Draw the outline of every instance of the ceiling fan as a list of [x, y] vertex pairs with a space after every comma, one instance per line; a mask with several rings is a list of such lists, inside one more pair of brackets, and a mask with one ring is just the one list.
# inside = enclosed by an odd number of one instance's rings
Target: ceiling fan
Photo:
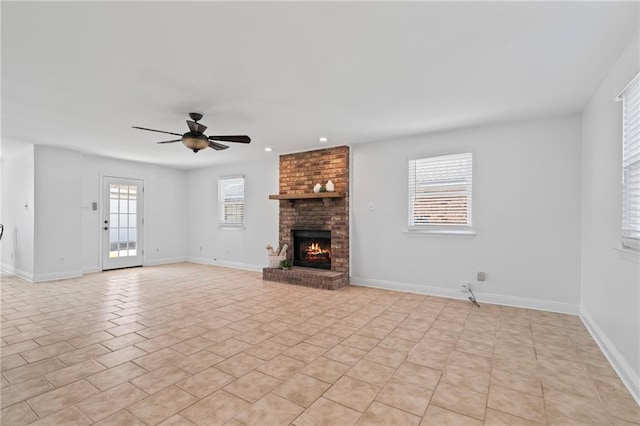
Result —
[[229, 148], [228, 146], [214, 141], [241, 143], [249, 144], [251, 140], [249, 136], [245, 135], [207, 136], [202, 133], [208, 128], [198, 122], [204, 115], [197, 113], [189, 113], [191, 120], [186, 120], [189, 131], [183, 134], [133, 126], [133, 128], [143, 130], [169, 134], [182, 137], [179, 139], [157, 142], [159, 144], [181, 142], [189, 149], [196, 153], [200, 150], [209, 147], [216, 150], [223, 150]]

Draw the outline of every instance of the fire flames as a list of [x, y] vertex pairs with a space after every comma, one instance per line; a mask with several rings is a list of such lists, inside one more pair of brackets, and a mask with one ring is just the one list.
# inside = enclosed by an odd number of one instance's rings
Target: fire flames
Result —
[[320, 246], [318, 242], [312, 242], [306, 249], [306, 254], [308, 258], [316, 258], [321, 257], [326, 258], [330, 258], [330, 250], [325, 249]]

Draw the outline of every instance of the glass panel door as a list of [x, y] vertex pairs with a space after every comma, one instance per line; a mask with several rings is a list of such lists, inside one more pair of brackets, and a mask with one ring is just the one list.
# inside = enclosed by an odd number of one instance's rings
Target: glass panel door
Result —
[[130, 179], [104, 177], [105, 211], [103, 222], [103, 242], [103, 270], [142, 265], [142, 250], [141, 243], [142, 219], [141, 215], [142, 207], [142, 181]]

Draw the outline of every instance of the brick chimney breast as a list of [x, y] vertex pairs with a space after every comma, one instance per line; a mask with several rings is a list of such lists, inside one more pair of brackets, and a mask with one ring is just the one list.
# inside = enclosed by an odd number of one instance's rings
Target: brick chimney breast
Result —
[[[280, 156], [279, 173], [279, 195], [303, 195], [313, 194], [313, 188], [318, 183], [325, 186], [329, 179], [334, 183], [335, 191], [341, 197], [333, 198], [307, 198], [279, 200], [279, 241], [293, 247], [292, 230], [323, 230], [331, 232], [331, 271], [314, 270], [310, 268], [295, 268], [289, 271], [283, 271], [272, 268], [264, 268], [263, 278], [269, 280], [304, 285], [321, 288], [336, 289], [348, 284], [349, 270], [349, 146], [331, 148], [284, 155]], [[288, 250], [288, 259], [292, 260], [293, 250]]]

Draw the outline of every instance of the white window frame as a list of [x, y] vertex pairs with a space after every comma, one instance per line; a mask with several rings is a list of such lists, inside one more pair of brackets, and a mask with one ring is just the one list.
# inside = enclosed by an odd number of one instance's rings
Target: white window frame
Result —
[[[407, 234], [414, 234], [467, 235], [471, 236], [475, 235], [473, 228], [472, 202], [473, 176], [473, 154], [470, 150], [462, 152], [452, 152], [435, 155], [425, 155], [408, 158], [408, 213], [407, 217], [408, 223]], [[449, 224], [441, 223], [418, 223], [415, 219], [415, 206], [416, 192], [421, 188], [426, 189], [430, 187], [435, 191], [440, 188], [452, 185], [456, 185], [462, 189], [458, 192], [467, 196], [466, 215], [466, 223]], [[420, 167], [430, 168], [434, 170], [438, 167], [445, 167], [450, 166], [462, 166], [456, 171], [452, 171], [449, 179], [445, 176], [439, 181], [434, 179], [420, 182], [417, 173]]]
[[633, 78], [616, 99], [622, 102], [622, 203], [621, 237], [622, 248], [640, 251], [640, 73]]
[[[244, 225], [246, 214], [245, 193], [246, 195], [246, 184], [244, 175], [234, 175], [232, 176], [222, 176], [218, 178], [218, 224], [220, 228], [240, 229], [244, 229]], [[225, 194], [225, 186], [240, 182], [242, 183], [242, 196], [234, 198], [236, 204], [239, 200], [241, 203], [241, 209], [242, 211], [240, 220], [233, 220], [225, 219], [226, 209], [231, 203], [233, 196], [229, 194]]]

